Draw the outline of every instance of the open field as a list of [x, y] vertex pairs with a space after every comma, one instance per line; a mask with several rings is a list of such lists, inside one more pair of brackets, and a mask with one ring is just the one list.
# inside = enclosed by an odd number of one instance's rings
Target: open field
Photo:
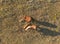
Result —
[[[0, 44], [60, 44], [60, 0], [0, 0]], [[41, 30], [35, 31], [37, 30], [32, 30], [24, 31], [21, 27], [22, 25], [23, 24], [18, 21], [22, 18], [18, 18], [21, 17], [24, 15], [28, 15], [32, 17], [36, 20], [38, 21], [36, 21], [38, 26], [39, 24], [40, 26], [39, 30], [40, 29]]]

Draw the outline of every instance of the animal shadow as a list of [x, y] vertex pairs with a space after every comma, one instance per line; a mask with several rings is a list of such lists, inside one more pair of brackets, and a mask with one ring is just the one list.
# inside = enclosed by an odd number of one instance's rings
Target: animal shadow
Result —
[[42, 22], [43, 21], [38, 21], [34, 19], [32, 20], [34, 23], [35, 21], [38, 26], [42, 25], [53, 28], [57, 28], [58, 27], [54, 24], [49, 23], [44, 21]]
[[60, 35], [60, 33], [55, 31], [52, 31], [46, 28], [42, 28], [40, 26], [37, 30], [38, 32], [42, 32], [43, 35], [48, 36], [56, 36]]
[[[37, 31], [40, 32], [44, 33], [43, 34], [43, 35], [54, 36], [60, 35], [60, 33], [55, 31], [50, 30], [46, 28], [44, 28], [38, 27]], [[58, 27], [54, 24], [51, 24], [51, 23], [38, 21], [34, 19], [32, 20], [37, 23], [38, 26], [42, 25], [52, 28], [56, 28]]]

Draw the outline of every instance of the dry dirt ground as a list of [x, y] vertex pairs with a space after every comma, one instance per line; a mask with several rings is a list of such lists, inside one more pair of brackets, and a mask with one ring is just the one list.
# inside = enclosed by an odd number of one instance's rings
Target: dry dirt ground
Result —
[[[60, 0], [0, 0], [0, 44], [60, 44]], [[22, 18], [18, 18], [21, 17], [23, 15], [28, 15], [32, 17], [36, 20], [38, 21], [36, 21], [39, 26], [40, 24], [40, 28], [37, 29], [39, 30], [32, 30], [24, 31], [21, 27], [22, 25], [20, 24], [23, 24], [18, 21]]]

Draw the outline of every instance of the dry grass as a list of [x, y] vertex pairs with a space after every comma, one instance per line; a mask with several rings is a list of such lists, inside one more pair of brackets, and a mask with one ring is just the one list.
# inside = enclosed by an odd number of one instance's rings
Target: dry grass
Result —
[[[59, 34], [60, 30], [60, 1], [58, 0], [53, 0], [55, 1], [49, 0], [1, 0], [0, 3], [0, 44], [60, 44], [60, 32]], [[35, 30], [29, 30], [25, 32], [21, 27], [23, 26], [21, 25], [25, 23], [19, 23], [19, 20], [22, 18], [18, 18], [23, 16], [23, 15], [27, 15], [32, 16], [36, 21], [37, 19], [36, 23], [37, 21], [37, 25], [40, 25], [40, 29], [39, 27], [37, 31]]]

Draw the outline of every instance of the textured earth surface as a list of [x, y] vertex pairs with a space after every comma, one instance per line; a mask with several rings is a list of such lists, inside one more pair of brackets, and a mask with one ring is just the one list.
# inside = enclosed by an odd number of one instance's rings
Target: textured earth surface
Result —
[[[60, 0], [0, 0], [0, 44], [60, 44]], [[36, 20], [38, 21], [36, 21], [38, 26], [39, 24], [40, 26], [41, 27], [37, 29], [39, 30], [32, 30], [24, 31], [21, 27], [23, 23], [20, 23], [19, 21], [23, 15], [28, 15], [32, 17]]]

